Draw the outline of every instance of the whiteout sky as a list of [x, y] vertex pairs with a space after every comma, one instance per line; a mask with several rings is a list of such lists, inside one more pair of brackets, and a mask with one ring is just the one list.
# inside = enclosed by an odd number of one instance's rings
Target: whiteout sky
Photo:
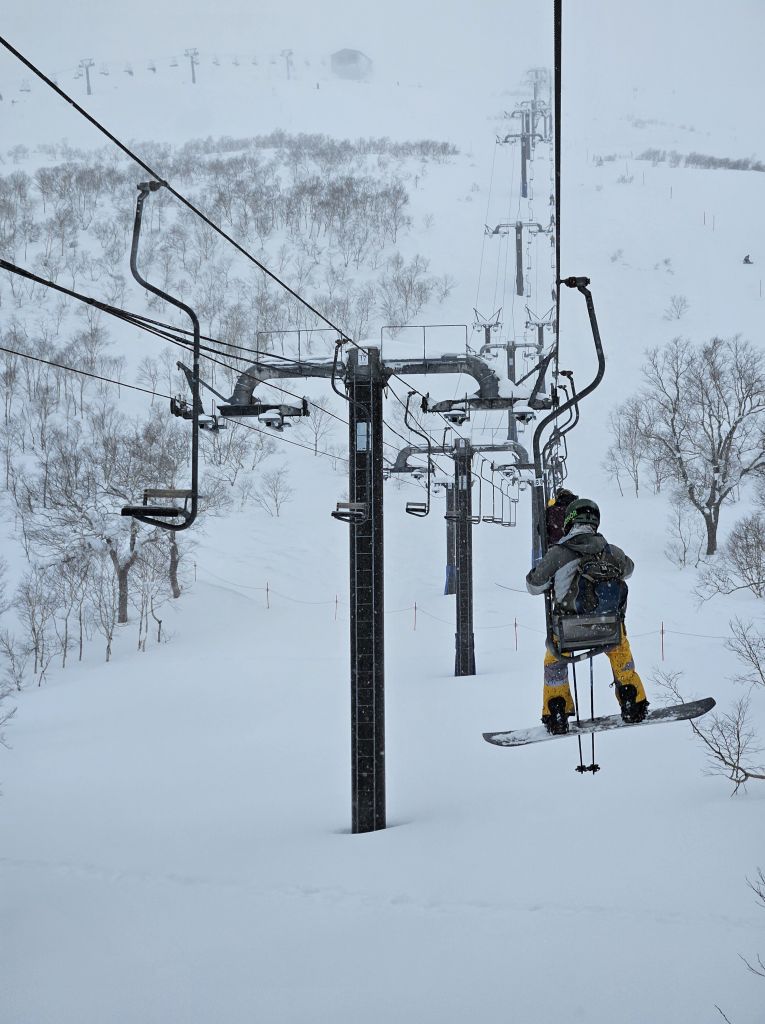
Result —
[[[525, 67], [552, 63], [552, 0], [479, 0], [471, 5], [455, 0], [390, 0], [377, 4], [327, 0], [267, 0], [218, 0], [214, 2], [167, 0], [138, 5], [107, 0], [33, 0], [24, 4], [6, 4], [0, 23], [0, 33], [49, 71], [71, 67], [84, 55], [100, 61], [133, 60], [181, 53], [186, 46], [198, 46], [203, 53], [279, 52], [282, 47], [319, 56], [345, 46], [362, 49], [374, 60], [379, 74], [470, 82], [477, 79], [501, 88], [516, 85]], [[765, 4], [760, 0], [730, 0], [724, 5], [682, 0], [644, 0], [639, 4], [599, 0], [564, 0], [564, 81], [572, 99], [598, 105], [608, 97], [643, 90], [673, 98], [675, 116], [691, 118], [712, 107], [722, 116], [734, 111], [741, 97], [761, 94], [765, 82], [760, 53], [765, 35]], [[8, 57], [3, 57], [0, 75], [9, 76]]]

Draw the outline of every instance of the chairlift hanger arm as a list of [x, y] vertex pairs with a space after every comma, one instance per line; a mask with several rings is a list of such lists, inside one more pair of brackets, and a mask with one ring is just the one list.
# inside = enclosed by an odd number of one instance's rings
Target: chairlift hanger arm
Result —
[[559, 406], [540, 421], [533, 435], [533, 455], [537, 480], [540, 487], [543, 476], [540, 448], [542, 432], [553, 422], [564, 413], [578, 406], [581, 400], [593, 392], [602, 380], [605, 370], [605, 357], [591, 293], [588, 287], [590, 280], [585, 277], [568, 277], [559, 282], [571, 288], [575, 288], [585, 297], [598, 363], [598, 367], [594, 378], [580, 393], [574, 392], [568, 401]]
[[[408, 513], [422, 518], [428, 515], [430, 511], [431, 495], [432, 460], [432, 439], [430, 435], [409, 421], [409, 410], [411, 398], [418, 392], [410, 390], [407, 396], [404, 417], [405, 426], [410, 430], [425, 440], [427, 445], [427, 469], [426, 502], [407, 502], [404, 510]], [[427, 408], [427, 395], [422, 401], [423, 410]]]
[[[192, 395], [192, 421], [191, 488], [185, 491], [169, 489], [167, 496], [184, 498], [184, 507], [170, 506], [150, 506], [147, 502], [148, 495], [145, 490], [143, 504], [139, 506], [123, 506], [120, 515], [132, 517], [145, 524], [176, 532], [189, 528], [196, 518], [198, 509], [198, 470], [200, 397], [199, 392], [200, 328], [198, 317], [192, 308], [145, 279], [138, 270], [137, 259], [144, 203], [149, 194], [158, 190], [167, 183], [153, 180], [139, 183], [130, 258], [130, 269], [136, 281], [149, 291], [185, 312], [192, 321], [193, 333], [193, 365], [189, 382]], [[165, 522], [166, 518], [178, 518], [180, 522], [173, 523]]]
[[[216, 397], [223, 401], [224, 403], [230, 400], [214, 388], [204, 380], [199, 378], [199, 386], [211, 392]], [[176, 363], [177, 368], [183, 372], [191, 389], [193, 389], [193, 371], [180, 361]]]

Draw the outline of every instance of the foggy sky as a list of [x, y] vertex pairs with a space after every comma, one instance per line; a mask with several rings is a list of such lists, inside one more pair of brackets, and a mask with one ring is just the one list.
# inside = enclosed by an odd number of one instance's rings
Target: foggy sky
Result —
[[[552, 65], [552, 0], [420, 0], [387, 0], [374, 4], [364, 0], [161, 0], [140, 4], [101, 0], [28, 0], [24, 3], [7, 0], [0, 18], [0, 33], [49, 72], [71, 68], [85, 55], [98, 61], [141, 60], [182, 54], [184, 47], [196, 46], [204, 53], [274, 53], [287, 46], [299, 53], [325, 55], [346, 45], [364, 50], [383, 72], [467, 84], [476, 79], [498, 87], [515, 87], [529, 65]], [[765, 0], [728, 0], [724, 5], [688, 0], [564, 0], [564, 86], [574, 102], [597, 104], [610, 86], [671, 93], [692, 112], [722, 99], [733, 104], [741, 93], [759, 94], [764, 86], [760, 53], [765, 36]], [[0, 81], [25, 72], [4, 52], [0, 57]]]

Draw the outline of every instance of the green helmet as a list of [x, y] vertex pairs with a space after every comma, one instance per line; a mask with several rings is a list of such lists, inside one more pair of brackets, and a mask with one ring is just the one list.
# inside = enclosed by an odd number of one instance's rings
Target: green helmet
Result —
[[567, 533], [575, 525], [587, 525], [592, 526], [597, 530], [600, 523], [600, 513], [598, 505], [591, 499], [583, 498], [579, 498], [567, 506], [564, 521], [564, 533]]

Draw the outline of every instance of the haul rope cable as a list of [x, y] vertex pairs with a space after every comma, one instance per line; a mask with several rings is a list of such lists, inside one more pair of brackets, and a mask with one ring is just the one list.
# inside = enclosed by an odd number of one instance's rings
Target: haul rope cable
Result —
[[[4, 38], [0, 35], [0, 43], [10, 52], [124, 153], [157, 181], [161, 181], [171, 194], [215, 231], [234, 246], [237, 250], [333, 330], [337, 332], [343, 340], [350, 343], [360, 350], [362, 347], [257, 259], [162, 177], [148, 164], [140, 158], [48, 77]], [[402, 436], [383, 419], [385, 426], [403, 440]], [[391, 374], [409, 387], [410, 383], [398, 374]], [[84, 299], [101, 308], [105, 308], [105, 304], [92, 300]], [[427, 398], [415, 386], [414, 391], [422, 397]], [[442, 413], [438, 413], [446, 423], [453, 427]], [[286, 394], [291, 394], [284, 389], [270, 385]], [[130, 319], [122, 314], [111, 313], [125, 319]], [[465, 437], [455, 430], [456, 436]]]
[[[191, 332], [172, 327], [120, 308], [41, 277], [27, 270], [0, 258], [0, 268], [23, 277], [89, 305], [171, 343], [190, 351], [193, 343], [169, 333], [177, 330], [187, 335]], [[270, 387], [290, 397], [302, 400], [302, 397], [284, 388], [258, 377], [222, 360], [205, 355], [207, 360], [249, 378], [257, 383]], [[207, 346], [200, 346], [203, 352], [218, 355], [227, 354]], [[329, 416], [348, 426], [348, 421], [329, 410], [325, 410]], [[168, 330], [161, 330], [155, 325], [166, 326]]]
[[[270, 278], [295, 298], [306, 308], [340, 336], [343, 342], [348, 342], [358, 349], [364, 350], [360, 345], [270, 270], [189, 200], [113, 134], [21, 53], [4, 37], [0, 35], [0, 43], [33, 73], [140, 167], [166, 188], [174, 197], [202, 220]], [[392, 376], [402, 381], [408, 388], [411, 384], [395, 372]], [[423, 398], [427, 397], [415, 387], [414, 391]], [[449, 422], [443, 414], [439, 413], [445, 421]]]
[[[0, 351], [25, 359], [45, 364], [51, 367], [89, 377], [117, 386], [139, 391], [160, 398], [170, 399], [172, 397], [161, 392], [153, 391], [131, 384], [74, 367], [44, 359], [27, 353], [0, 346]], [[271, 431], [260, 429], [239, 420], [232, 420], [234, 424], [264, 435], [275, 441], [281, 442], [302, 448], [315, 454], [324, 455], [337, 461], [348, 462], [344, 457], [291, 440], [283, 436], [275, 434]]]
[[[0, 268], [26, 278], [90, 305], [108, 314], [186, 350], [190, 350], [193, 343], [175, 337], [168, 331], [160, 330], [151, 325], [162, 323], [116, 307], [43, 278], [27, 270], [0, 258]], [[168, 395], [120, 382], [59, 364], [55, 364], [31, 355], [0, 347], [0, 350], [90, 376], [159, 397], [170, 399]], [[222, 360], [206, 355], [202, 358], [235, 372], [241, 376], [245, 375], [259, 383], [272, 388], [288, 396], [302, 400], [301, 396], [246, 372]], [[330, 416], [347, 426], [348, 421], [329, 410], [323, 410]], [[406, 438], [384, 421], [386, 427], [402, 440], [408, 443]], [[261, 431], [249, 425], [249, 429], [272, 436], [269, 431]], [[206, 346], [200, 346], [204, 352], [218, 352]], [[281, 437], [285, 442], [301, 447], [307, 447]], [[395, 450], [395, 445], [385, 440], [384, 445]], [[182, 331], [185, 335], [191, 332]], [[332, 457], [330, 453], [322, 453]]]

